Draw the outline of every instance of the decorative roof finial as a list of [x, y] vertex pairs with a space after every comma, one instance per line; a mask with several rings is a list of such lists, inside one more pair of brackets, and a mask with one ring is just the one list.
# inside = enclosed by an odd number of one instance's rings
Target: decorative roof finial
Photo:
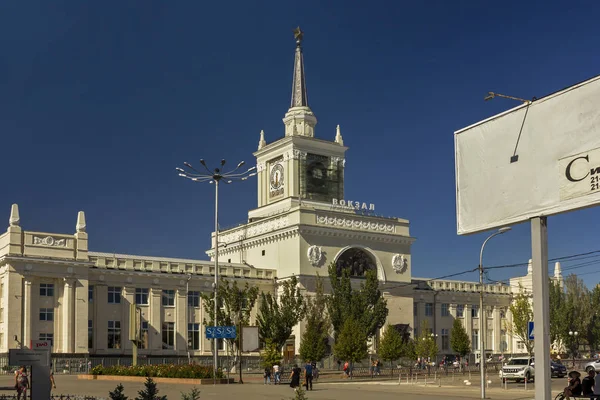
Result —
[[259, 141], [258, 150], [260, 150], [266, 146], [266, 141], [264, 137], [264, 130], [261, 130], [260, 133], [260, 137]]
[[297, 107], [308, 107], [307, 94], [305, 81], [304, 64], [301, 44], [304, 34], [298, 26], [294, 31], [297, 46], [295, 54], [294, 66], [293, 81], [292, 96], [290, 108]]
[[85, 215], [84, 211], [79, 211], [78, 214], [76, 227], [76, 231], [79, 233], [80, 232], [85, 232], [86, 230], [86, 224]]
[[561, 266], [560, 262], [556, 262], [555, 265], [554, 271], [554, 275], [555, 279], [561, 279], [562, 277], [562, 273]]
[[298, 27], [294, 29], [294, 36], [296, 40], [297, 46], [301, 46], [301, 43], [303, 38], [303, 34], [304, 34], [300, 27], [298, 25]]
[[336, 128], [336, 131], [335, 142], [343, 146], [343, 139], [341, 134], [340, 125], [338, 124]]
[[18, 204], [12, 204], [10, 217], [9, 218], [9, 225], [12, 226], [19, 226], [20, 224], [20, 218]]

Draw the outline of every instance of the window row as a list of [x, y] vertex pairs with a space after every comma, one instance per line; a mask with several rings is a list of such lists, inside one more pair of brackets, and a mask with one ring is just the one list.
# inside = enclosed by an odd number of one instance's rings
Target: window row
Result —
[[[107, 342], [108, 349], [120, 349], [122, 346], [122, 332], [121, 321], [108, 321]], [[175, 343], [175, 322], [164, 322], [162, 325], [162, 349], [174, 349]], [[200, 342], [201, 338], [200, 331], [201, 325], [198, 323], [190, 323], [188, 326], [188, 348], [191, 350], [200, 350]], [[142, 321], [141, 325], [140, 340], [138, 344], [139, 349], [149, 349], [149, 325], [147, 321]], [[93, 349], [94, 331], [93, 320], [88, 320], [88, 347]], [[225, 350], [225, 341], [222, 339], [218, 339], [218, 350]]]
[[[135, 296], [134, 300], [137, 305], [150, 305], [150, 292], [149, 288], [135, 288]], [[107, 287], [107, 302], [110, 304], [120, 304], [122, 300], [122, 287]], [[162, 290], [161, 302], [162, 306], [169, 307], [175, 307], [175, 290]], [[201, 296], [199, 291], [188, 291], [188, 307], [200, 307], [200, 300]], [[94, 286], [90, 285], [88, 291], [88, 301], [93, 303], [94, 297]]]
[[[441, 317], [450, 317], [450, 303], [441, 303]], [[433, 316], [434, 312], [434, 307], [433, 303], [425, 303], [425, 316]], [[465, 317], [464, 316], [465, 305], [461, 304], [457, 304], [456, 309], [456, 316], [459, 318]], [[479, 318], [479, 305], [471, 305], [471, 318]], [[505, 319], [506, 317], [506, 308], [500, 308], [500, 318]], [[493, 316], [493, 310], [491, 307], [486, 309], [487, 314], [488, 318]], [[417, 304], [419, 303], [414, 303], [414, 309], [415, 315], [417, 312]]]

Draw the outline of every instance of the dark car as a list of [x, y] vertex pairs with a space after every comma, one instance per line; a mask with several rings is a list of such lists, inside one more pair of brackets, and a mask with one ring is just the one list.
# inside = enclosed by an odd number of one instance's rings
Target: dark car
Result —
[[565, 366], [559, 363], [553, 362], [551, 362], [551, 376], [554, 377], [562, 378], [566, 376], [567, 374], [567, 370]]

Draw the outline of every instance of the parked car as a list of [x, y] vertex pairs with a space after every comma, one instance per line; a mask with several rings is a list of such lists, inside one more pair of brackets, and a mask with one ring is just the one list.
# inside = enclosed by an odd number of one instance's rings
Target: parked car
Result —
[[588, 372], [591, 370], [593, 370], [597, 372], [600, 371], [600, 360], [596, 359], [596, 360], [591, 361], [585, 365], [585, 371]]
[[566, 376], [567, 374], [567, 368], [562, 364], [555, 362], [551, 362], [551, 376], [554, 377], [562, 378]]
[[502, 381], [512, 380], [519, 382], [523, 380], [527, 380], [529, 382], [533, 381], [535, 375], [534, 366], [533, 368], [534, 361], [534, 357], [515, 357], [510, 359], [508, 363], [503, 366], [499, 374]]

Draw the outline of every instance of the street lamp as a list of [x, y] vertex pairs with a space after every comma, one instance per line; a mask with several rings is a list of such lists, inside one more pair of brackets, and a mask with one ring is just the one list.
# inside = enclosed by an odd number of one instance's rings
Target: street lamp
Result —
[[573, 365], [575, 364], [574, 360], [575, 358], [575, 354], [578, 349], [578, 345], [576, 343], [579, 332], [575, 331], [569, 331], [569, 336], [575, 339], [571, 339], [572, 344], [576, 344], [576, 346], [572, 346], [572, 349]]
[[[194, 182], [202, 183], [207, 182], [211, 184], [215, 183], [215, 230], [214, 253], [214, 268], [215, 270], [213, 288], [214, 292], [214, 326], [217, 326], [218, 302], [219, 255], [219, 239], [218, 235], [219, 231], [218, 220], [218, 195], [219, 183], [222, 181], [227, 184], [231, 184], [234, 180], [247, 180], [248, 178], [256, 175], [256, 167], [252, 167], [242, 172], [237, 172], [246, 163], [242, 160], [232, 171], [224, 172], [222, 170], [226, 163], [225, 159], [221, 160], [219, 168], [215, 168], [211, 171], [207, 166], [204, 160], [201, 158], [200, 163], [207, 172], [202, 172], [196, 169], [188, 162], [183, 163], [187, 170], [180, 168], [176, 168], [180, 176], [189, 179]], [[216, 384], [216, 378], [218, 366], [218, 358], [217, 339], [214, 337], [213, 342], [214, 355], [213, 353], [214, 373], [213, 380]]]
[[485, 356], [484, 324], [485, 314], [483, 310], [484, 289], [483, 282], [483, 252], [486, 245], [489, 240], [496, 236], [507, 232], [511, 230], [511, 227], [503, 227], [488, 237], [483, 243], [480, 252], [480, 261], [479, 265], [480, 281], [480, 293], [479, 316], [479, 330], [480, 364], [480, 373], [481, 395], [481, 399], [485, 399]]

